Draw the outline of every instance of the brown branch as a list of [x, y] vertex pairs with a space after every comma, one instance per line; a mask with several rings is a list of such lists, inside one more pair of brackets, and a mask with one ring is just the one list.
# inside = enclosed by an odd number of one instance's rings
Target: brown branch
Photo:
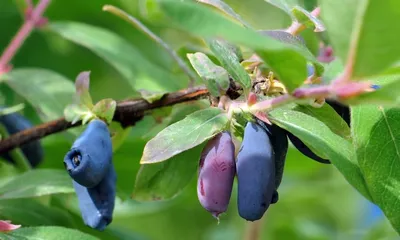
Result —
[[[116, 111], [113, 120], [121, 123], [123, 127], [133, 126], [137, 122], [141, 120], [144, 116], [154, 109], [174, 105], [180, 103], [192, 101], [207, 97], [209, 94], [205, 86], [199, 86], [164, 95], [160, 100], [150, 103], [143, 99], [126, 100], [118, 102]], [[0, 141], [0, 154], [7, 152], [21, 145], [44, 137], [56, 133], [61, 132], [67, 129], [80, 126], [81, 122], [72, 124], [64, 119], [66, 118], [60, 118], [17, 133], [12, 135], [11, 136]]]

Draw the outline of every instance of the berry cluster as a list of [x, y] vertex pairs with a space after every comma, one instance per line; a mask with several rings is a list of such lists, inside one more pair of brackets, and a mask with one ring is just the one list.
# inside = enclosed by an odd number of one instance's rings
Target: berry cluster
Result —
[[115, 203], [116, 189], [116, 173], [112, 161], [112, 145], [110, 133], [106, 123], [100, 120], [96, 119], [90, 122], [84, 132], [76, 140], [65, 156], [64, 161], [64, 166], [73, 180], [73, 185], [78, 198], [80, 211], [85, 224], [92, 228], [102, 231], [107, 225], [111, 223]]
[[[203, 150], [200, 160], [197, 191], [199, 200], [202, 206], [216, 218], [227, 209], [230, 199], [235, 175], [237, 176], [238, 188], [238, 194], [237, 199], [239, 216], [249, 221], [255, 221], [261, 219], [264, 214], [271, 204], [277, 203], [279, 198], [278, 189], [282, 180], [286, 156], [288, 148], [288, 140], [304, 155], [318, 162], [328, 164], [331, 162], [327, 159], [322, 158], [316, 154], [305, 144], [301, 140], [291, 133], [273, 124], [268, 124], [256, 117], [247, 123], [244, 130], [243, 140], [239, 152], [235, 158], [235, 149], [230, 132], [225, 131], [217, 135], [209, 141]], [[349, 108], [334, 101], [327, 100], [326, 102], [350, 125], [350, 112]], [[310, 76], [314, 73], [314, 69], [309, 67], [308, 72]]]

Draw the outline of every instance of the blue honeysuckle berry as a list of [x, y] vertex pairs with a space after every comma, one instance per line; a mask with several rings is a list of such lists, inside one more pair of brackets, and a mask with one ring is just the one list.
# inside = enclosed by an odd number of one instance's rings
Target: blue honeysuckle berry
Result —
[[276, 193], [275, 180], [275, 155], [270, 137], [263, 127], [254, 122], [248, 122], [245, 128], [244, 135], [240, 151], [237, 156], [237, 160], [236, 165], [237, 169], [238, 189], [238, 212], [241, 217], [249, 221], [255, 221], [261, 219], [265, 212], [269, 207], [269, 206], [277, 196], [273, 197]]
[[235, 149], [230, 132], [221, 132], [209, 141], [203, 150], [200, 159], [198, 179], [197, 190], [198, 199], [202, 206], [216, 218], [222, 213], [226, 211], [229, 204], [236, 170], [235, 161]]
[[273, 196], [271, 203], [276, 203], [280, 199], [277, 191], [281, 183], [283, 176], [284, 168], [286, 160], [286, 157], [288, 149], [288, 140], [287, 133], [285, 130], [274, 124], [268, 124], [264, 122], [259, 119], [256, 119], [257, 124], [259, 124], [266, 131], [269, 136], [274, 151], [275, 157], [275, 186], [276, 190]]
[[[9, 134], [11, 135], [19, 132], [33, 127], [33, 124], [27, 119], [18, 113], [15, 112], [10, 114], [0, 116], [0, 124], [4, 126]], [[40, 140], [37, 140], [24, 144], [20, 147], [24, 155], [27, 159], [32, 167], [35, 167], [41, 163], [44, 157], [44, 151], [42, 146]], [[4, 153], [0, 157], [5, 159], [11, 163], [15, 163], [9, 153]], [[4, 109], [1, 106], [0, 109]]]
[[112, 143], [109, 131], [106, 124], [103, 121], [95, 119], [90, 122], [85, 130], [78, 138], [65, 156], [64, 161], [64, 165], [72, 179], [81, 185], [87, 187], [94, 187], [104, 178], [112, 161]]
[[75, 181], [73, 181], [73, 185], [77, 196], [82, 217], [85, 224], [90, 227], [98, 230], [102, 231], [112, 222], [113, 216], [113, 212], [115, 204], [116, 190], [116, 184], [117, 178], [116, 173], [114, 167], [111, 162], [111, 165], [108, 169], [107, 173], [100, 183], [94, 187], [90, 188], [85, 187], [81, 185]]

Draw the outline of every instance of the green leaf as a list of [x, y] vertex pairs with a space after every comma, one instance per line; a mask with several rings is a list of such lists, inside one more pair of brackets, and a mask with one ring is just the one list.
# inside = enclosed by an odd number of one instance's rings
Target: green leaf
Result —
[[116, 101], [112, 99], [103, 99], [96, 103], [97, 104], [93, 107], [92, 112], [98, 117], [103, 120], [108, 124], [110, 124], [113, 118], [116, 108]]
[[189, 115], [184, 119], [167, 127], [159, 133], [152, 139], [145, 146], [141, 160], [141, 164], [157, 163], [158, 162], [164, 161], [178, 154], [194, 147], [213, 137], [220, 132], [227, 126], [228, 122], [227, 114], [218, 108], [211, 107], [206, 109], [198, 111]]
[[193, 84], [196, 80], [196, 76], [192, 70], [192, 69], [188, 68], [186, 64], [180, 56], [178, 56], [174, 49], [167, 43], [153, 32], [135, 17], [116, 7], [111, 5], [107, 5], [103, 6], [103, 11], [108, 11], [121, 18], [126, 21], [146, 35], [149, 39], [153, 41], [165, 50], [170, 56], [178, 65], [181, 69], [190, 79]]
[[203, 144], [177, 155], [170, 159], [170, 160], [154, 164], [148, 164], [142, 165], [136, 177], [135, 186], [132, 196], [133, 199], [139, 201], [151, 201], [168, 200], [177, 196], [188, 184], [194, 175], [195, 175], [198, 164], [200, 154], [203, 147]]
[[73, 193], [74, 189], [72, 185], [72, 182], [68, 174], [63, 170], [35, 169], [14, 177], [4, 185], [0, 186], [0, 199], [6, 199], [25, 198], [36, 197], [46, 195], [65, 193]]
[[81, 72], [77, 77], [75, 81], [76, 95], [77, 99], [77, 103], [85, 106], [90, 109], [93, 107], [93, 103], [89, 92], [90, 78], [90, 71], [85, 71], [87, 72]]
[[265, 36], [268, 36], [277, 40], [281, 42], [287, 43], [289, 44], [296, 45], [301, 47], [305, 47], [305, 43], [303, 39], [301, 37], [297, 36], [295, 36], [285, 31], [281, 30], [259, 30], [258, 32], [261, 34]]
[[46, 225], [57, 225], [62, 226], [75, 227], [73, 220], [67, 211], [63, 210], [53, 207], [46, 206], [40, 203], [34, 199], [27, 198], [25, 199], [20, 199], [0, 200], [0, 219], [12, 219], [12, 222], [23, 226], [27, 225], [31, 226]]
[[148, 139], [153, 137], [169, 125], [181, 120], [186, 117], [186, 116], [195, 112], [201, 109], [208, 108], [210, 103], [206, 103], [198, 101], [198, 102], [194, 103], [190, 103], [180, 104], [174, 105], [171, 109], [171, 111], [168, 117], [164, 118], [160, 121], [161, 120], [155, 118], [156, 122], [162, 122], [160, 124], [156, 125], [153, 124], [152, 128], [145, 134], [141, 136], [144, 139]]
[[198, 52], [194, 54], [186, 54], [193, 67], [204, 82], [212, 96], [219, 96], [225, 93], [229, 87], [229, 75], [227, 71], [223, 68], [219, 66], [214, 64], [205, 54]]
[[393, 108], [386, 108], [379, 106], [359, 106], [357, 107], [352, 107], [352, 132], [359, 165], [363, 174], [373, 201], [382, 209], [398, 233], [400, 232], [400, 217], [398, 213], [400, 209], [400, 140], [398, 137], [400, 134], [400, 110]]
[[53, 22], [48, 25], [51, 30], [65, 38], [89, 49], [102, 58], [115, 68], [131, 85], [133, 89], [145, 89], [157, 91], [174, 91], [179, 89], [182, 82], [177, 81], [175, 77], [171, 73], [164, 70], [151, 62], [144, 56], [131, 44], [126, 40], [114, 33], [102, 28], [81, 23], [71, 22]]
[[[321, 16], [328, 30], [329, 37], [334, 49], [336, 55], [344, 62], [349, 65], [348, 68], [351, 72], [351, 78], [361, 80], [365, 77], [375, 75], [380, 73], [398, 60], [398, 54], [400, 51], [400, 45], [398, 42], [398, 32], [400, 32], [400, 25], [396, 24], [400, 16], [400, 11], [396, 10], [400, 8], [400, 1], [356, 0], [352, 1], [342, 0], [325, 0], [320, 2], [321, 6]], [[337, 16], [340, 11], [340, 17]]]
[[308, 105], [297, 105], [293, 110], [301, 112], [313, 117], [318, 120], [322, 122], [335, 134], [345, 139], [351, 139], [351, 132], [349, 127], [347, 123], [343, 119], [329, 104], [325, 103], [322, 107], [318, 108], [313, 107]]
[[355, 159], [355, 154], [352, 146], [350, 142], [332, 132], [324, 123], [306, 114], [296, 111], [285, 109], [276, 109], [269, 113], [270, 120], [274, 123], [292, 133], [305, 143], [313, 148], [318, 150], [326, 155], [329, 159], [342, 174], [349, 183], [368, 199], [371, 199], [362, 174], [358, 164]]
[[316, 69], [317, 76], [319, 76], [323, 74], [324, 68], [318, 61], [314, 56], [308, 49], [305, 42], [304, 41], [300, 36], [294, 36], [291, 34], [285, 31], [281, 30], [259, 30], [258, 32], [263, 35], [271, 37], [281, 42], [293, 45], [295, 47], [306, 57], [308, 61], [311, 61]]
[[195, 35], [208, 39], [221, 37], [232, 43], [253, 48], [256, 52], [282, 81], [290, 91], [301, 85], [307, 76], [306, 65], [306, 58], [316, 58], [308, 51], [304, 52], [304, 50], [293, 45], [285, 44], [266, 36], [262, 36], [256, 32], [252, 30], [244, 28], [239, 25], [232, 22], [205, 7], [201, 5], [189, 2], [178, 2], [164, 0], [160, 2], [160, 6], [169, 18], [172, 24], [178, 28], [185, 30]]
[[74, 124], [80, 120], [82, 120], [84, 124], [91, 119], [95, 117], [95, 116], [92, 112], [88, 107], [81, 104], [69, 104], [64, 110], [64, 115], [65, 119], [73, 124]]
[[305, 30], [301, 32], [299, 36], [303, 38], [305, 42], [305, 44], [307, 48], [314, 56], [318, 56], [319, 55], [320, 47], [320, 39], [319, 34], [316, 34], [315, 32], [310, 29], [305, 29]]
[[211, 6], [219, 11], [228, 17], [236, 21], [244, 26], [249, 27], [251, 26], [243, 20], [241, 16], [236, 13], [230, 6], [223, 1], [221, 0], [197, 0], [198, 2]]
[[98, 238], [74, 229], [70, 229], [62, 227], [50, 226], [43, 226], [39, 227], [23, 227], [9, 233], [0, 233], [0, 238], [3, 240], [47, 240], [51, 239], [64, 240], [70, 240], [74, 239], [85, 240], [99, 240]]
[[295, 17], [298, 22], [309, 28], [314, 28], [314, 31], [317, 32], [321, 32], [325, 31], [325, 28], [322, 22], [317, 18], [311, 14], [311, 13], [304, 9], [298, 6], [296, 6], [291, 9], [291, 12], [294, 17]]
[[238, 82], [242, 85], [244, 89], [249, 90], [251, 87], [251, 81], [250, 77], [246, 71], [240, 63], [240, 59], [239, 58], [232, 49], [235, 47], [231, 44], [222, 40], [209, 40], [208, 44], [211, 50], [222, 65], [230, 74], [234, 80]]
[[64, 108], [72, 101], [75, 94], [75, 88], [73, 82], [64, 77], [63, 76], [49, 70], [31, 68], [23, 69], [19, 68], [10, 72], [6, 76], [7, 80], [4, 82], [8, 85], [16, 92], [27, 100], [30, 104], [34, 106], [43, 122], [54, 120], [63, 116]]
[[337, 77], [344, 71], [344, 67], [342, 61], [338, 58], [336, 58], [336, 59], [329, 63], [325, 68], [325, 69], [324, 73], [322, 77], [323, 83], [328, 84]]

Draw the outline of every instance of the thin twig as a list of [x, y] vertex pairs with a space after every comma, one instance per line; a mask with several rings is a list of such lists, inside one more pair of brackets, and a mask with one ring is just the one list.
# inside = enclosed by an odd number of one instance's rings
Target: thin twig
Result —
[[[16, 148], [11, 151], [10, 150], [9, 157], [15, 162], [17, 167], [21, 170], [23, 171], [27, 171], [31, 169], [31, 166], [29, 162], [25, 156], [20, 148]], [[7, 129], [1, 123], [0, 125], [0, 134], [2, 138], [6, 138], [10, 136], [9, 135]]]
[[[137, 121], [141, 120], [143, 116], [153, 109], [169, 106], [180, 103], [192, 101], [203, 98], [208, 97], [208, 90], [203, 86], [199, 87], [195, 87], [172, 93], [167, 94], [159, 100], [152, 103], [150, 103], [143, 99], [129, 100], [121, 101], [117, 104], [117, 108], [113, 120], [121, 123], [123, 127], [133, 126]], [[33, 141], [55, 133], [61, 132], [74, 127], [81, 126], [81, 121], [74, 124], [72, 124], [64, 119], [66, 118], [59, 118], [61, 119], [54, 120], [14, 134], [7, 138], [0, 141], [0, 154], [8, 151], [25, 143]]]
[[246, 240], [259, 240], [261, 236], [262, 228], [265, 217], [265, 214], [260, 220], [252, 222], [246, 222], [246, 228], [245, 235], [243, 239]]
[[8, 71], [9, 69], [8, 64], [15, 55], [18, 50], [35, 27], [35, 25], [39, 22], [41, 18], [43, 13], [48, 6], [51, 0], [41, 0], [33, 11], [29, 18], [25, 18], [25, 22], [24, 23], [19, 30], [10, 43], [6, 48], [0, 58], [0, 74]]
[[[205, 86], [190, 88], [173, 93], [165, 94], [160, 100], [150, 103], [143, 99], [127, 100], [118, 102], [115, 114], [114, 113], [113, 120], [120, 123], [124, 127], [132, 126], [141, 119], [153, 109], [160, 108], [177, 104], [196, 100], [208, 97], [209, 93]], [[337, 89], [334, 85], [318, 86], [311, 88], [300, 88], [293, 91], [292, 95], [287, 94], [271, 99], [262, 101], [251, 106], [249, 110], [254, 113], [262, 111], [267, 111], [285, 104], [296, 101], [297, 99], [314, 98], [320, 97], [346, 99], [353, 97], [372, 90], [369, 82], [352, 82], [348, 85], [340, 86]], [[73, 124], [61, 118], [17, 133], [1, 141], [0, 142], [0, 154], [8, 151], [25, 143], [39, 139], [54, 133], [58, 133], [67, 129], [81, 125], [81, 121]], [[238, 93], [232, 89], [227, 91], [227, 95], [232, 99], [236, 99]], [[230, 104], [233, 106], [241, 103]]]

